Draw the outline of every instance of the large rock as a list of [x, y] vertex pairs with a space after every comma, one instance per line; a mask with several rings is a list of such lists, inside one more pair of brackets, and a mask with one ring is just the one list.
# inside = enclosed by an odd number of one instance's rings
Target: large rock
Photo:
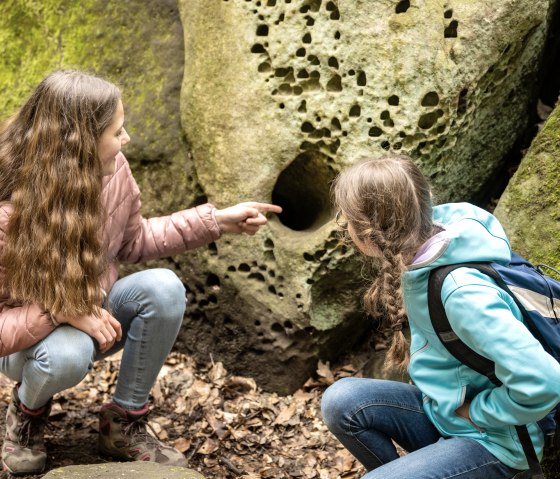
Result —
[[235, 370], [256, 377], [262, 387], [285, 391], [298, 387], [313, 367], [316, 356], [331, 357], [356, 339], [367, 325], [359, 314], [362, 279], [355, 258], [335, 239], [328, 187], [337, 172], [363, 155], [405, 152], [415, 157], [432, 180], [438, 200], [472, 199], [491, 178], [518, 136], [524, 132], [535, 95], [535, 78], [546, 33], [547, 0], [471, 1], [442, 2], [438, 0], [386, 2], [359, 0], [348, 2], [310, 0], [291, 2], [277, 0], [237, 1], [178, 0], [185, 33], [185, 71], [182, 93], [182, 118], [201, 187], [210, 200], [221, 206], [249, 198], [280, 203], [285, 211], [255, 238], [228, 238], [190, 258], [198, 271], [207, 272], [191, 285], [189, 300], [199, 315], [190, 316], [202, 351], [217, 337], [213, 352]]
[[545, 263], [560, 270], [560, 181], [560, 108], [556, 107], [531, 145], [514, 176], [510, 181], [495, 210], [495, 214], [501, 221], [511, 242], [513, 249], [536, 263]]
[[[142, 190], [146, 216], [166, 212], [207, 199], [222, 207], [244, 199], [272, 200], [283, 205], [285, 212], [255, 237], [227, 237], [210, 246], [163, 263], [178, 272], [187, 286], [190, 304], [179, 347], [223, 360], [231, 370], [254, 376], [262, 387], [288, 393], [301, 385], [313, 370], [318, 356], [328, 359], [351, 345], [368, 326], [360, 310], [362, 280], [359, 261], [335, 236], [328, 186], [338, 171], [364, 153], [407, 152], [419, 160], [425, 172], [431, 176], [439, 199], [465, 199], [476, 195], [498, 167], [499, 161], [524, 129], [535, 86], [535, 74], [544, 37], [547, 0], [471, 1], [440, 2], [435, 0], [390, 2], [315, 0], [178, 0], [168, 0], [112, 2], [105, 0], [3, 0], [0, 5], [0, 117], [12, 112], [40, 79], [56, 67], [76, 67], [102, 74], [122, 86], [131, 142], [125, 150]], [[179, 111], [179, 89], [183, 89]]]
[[124, 149], [142, 189], [147, 212], [169, 211], [181, 207], [192, 200], [186, 192], [191, 190], [193, 199], [196, 192], [189, 186], [188, 163], [188, 150], [184, 142], [180, 124], [179, 99], [184, 60], [182, 27], [176, 1], [170, 0], [111, 2], [104, 0], [1, 0], [0, 6], [0, 118], [4, 118], [20, 106], [36, 84], [51, 71], [61, 68], [79, 68], [105, 77], [122, 87], [126, 118], [126, 127], [133, 141]]
[[122, 479], [204, 479], [203, 475], [191, 469], [174, 466], [168, 466], [150, 462], [142, 461], [122, 463], [106, 463], [100, 464], [68, 466], [55, 469], [43, 476], [44, 479], [113, 479], [117, 478]]

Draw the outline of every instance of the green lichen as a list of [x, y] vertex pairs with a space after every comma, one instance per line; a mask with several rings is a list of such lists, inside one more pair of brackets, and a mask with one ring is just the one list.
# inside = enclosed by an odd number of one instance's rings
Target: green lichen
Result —
[[[145, 187], [144, 195], [150, 208], [170, 211], [185, 204], [187, 151], [180, 125], [179, 102], [180, 88], [183, 71], [183, 34], [176, 3], [172, 0], [113, 2], [106, 0], [4, 0], [0, 7], [0, 118], [5, 118], [17, 110], [36, 84], [51, 71], [62, 68], [77, 68], [100, 75], [116, 83], [122, 89], [127, 129], [133, 141], [124, 150], [138, 179]], [[144, 181], [143, 173], [150, 176], [153, 181]], [[166, 191], [164, 200], [159, 199], [161, 191]], [[151, 165], [142, 170], [139, 165]]]
[[560, 187], [558, 180], [560, 173], [560, 165], [558, 161], [560, 154], [560, 109], [557, 108], [548, 119], [543, 128], [534, 140], [516, 173], [501, 198], [495, 213], [502, 222], [511, 241], [513, 248], [535, 262], [543, 262], [558, 268], [560, 264], [560, 252], [558, 248], [560, 241], [560, 227], [558, 209], [560, 198]]

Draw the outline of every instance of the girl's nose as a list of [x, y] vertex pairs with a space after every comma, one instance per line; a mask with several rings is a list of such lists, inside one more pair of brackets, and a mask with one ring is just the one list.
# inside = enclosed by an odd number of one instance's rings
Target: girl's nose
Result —
[[121, 144], [124, 145], [130, 142], [130, 137], [125, 129], [123, 127], [123, 132], [121, 140]]

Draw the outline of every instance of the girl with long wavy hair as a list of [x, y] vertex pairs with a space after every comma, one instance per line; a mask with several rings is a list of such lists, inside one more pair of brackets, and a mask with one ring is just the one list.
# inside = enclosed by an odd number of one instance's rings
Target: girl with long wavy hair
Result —
[[281, 212], [278, 206], [250, 201], [219, 210], [209, 203], [162, 217], [146, 219], [141, 216], [140, 192], [121, 149], [130, 139], [124, 126], [124, 111], [119, 88], [104, 79], [79, 71], [68, 70], [51, 73], [38, 85], [22, 108], [0, 126], [0, 372], [16, 381], [6, 419], [6, 433], [2, 449], [3, 467], [13, 474], [33, 474], [43, 471], [47, 457], [42, 433], [50, 411], [52, 396], [79, 383], [91, 368], [92, 362], [124, 349], [114, 397], [100, 411], [99, 452], [123, 460], [146, 460], [175, 465], [186, 465], [183, 454], [147, 433], [148, 395], [181, 327], [185, 308], [185, 287], [170, 269], [149, 269], [118, 279], [118, 262], [140, 262], [172, 255], [216, 241], [223, 233], [254, 234], [266, 221], [265, 212]]
[[[468, 203], [443, 204], [433, 207], [429, 183], [410, 157], [399, 155], [364, 160], [345, 170], [334, 180], [333, 193], [340, 223], [356, 247], [380, 272], [365, 294], [365, 308], [372, 315], [384, 317], [393, 335], [385, 365], [387, 370], [408, 371], [413, 384], [383, 379], [343, 378], [326, 389], [321, 405], [323, 417], [329, 429], [367, 469], [364, 479], [407, 479], [430, 478], [500, 479], [528, 477], [528, 464], [515, 429], [517, 424], [527, 424], [537, 454], [543, 454], [543, 432], [536, 423], [550, 412], [560, 400], [560, 366], [523, 325], [521, 312], [510, 297], [494, 281], [477, 270], [461, 267], [449, 274], [443, 283], [442, 298], [452, 329], [474, 350], [493, 361], [502, 386], [497, 387], [486, 377], [463, 365], [446, 350], [434, 331], [428, 313], [428, 278], [432, 269], [443, 265], [470, 262], [493, 262], [508, 264], [511, 258], [510, 246], [501, 225], [493, 215]], [[395, 444], [399, 445], [408, 453], [399, 457]], [[404, 332], [410, 328], [410, 345]]]

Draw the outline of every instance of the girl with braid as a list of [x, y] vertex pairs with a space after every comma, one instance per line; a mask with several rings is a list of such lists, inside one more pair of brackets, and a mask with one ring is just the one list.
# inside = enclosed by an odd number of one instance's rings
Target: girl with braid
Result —
[[227, 233], [253, 235], [266, 222], [265, 212], [281, 212], [281, 208], [266, 203], [246, 202], [220, 210], [208, 203], [161, 217], [146, 219], [141, 216], [140, 192], [121, 149], [131, 140], [124, 126], [124, 111], [119, 89], [109, 81], [78, 71], [56, 71], [44, 79], [17, 113], [0, 126], [0, 372], [16, 382], [6, 416], [6, 432], [2, 449], [2, 467], [14, 475], [38, 474], [45, 468], [46, 456], [43, 433], [54, 395], [79, 383], [89, 371], [93, 362], [123, 350], [118, 380], [112, 400], [99, 411], [99, 449], [102, 454], [121, 460], [141, 460], [181, 466], [188, 464], [184, 454], [147, 433], [148, 395], [177, 336], [185, 310], [185, 286], [170, 269], [149, 269], [118, 279], [118, 262], [140, 262], [169, 256], [209, 244]]
[[[514, 426], [527, 423], [537, 455], [542, 456], [544, 437], [537, 423], [560, 401], [560, 366], [523, 325], [521, 313], [510, 296], [485, 275], [472, 268], [458, 268], [448, 275], [443, 283], [442, 298], [452, 328], [468, 346], [494, 362], [502, 386], [496, 387], [487, 378], [459, 362], [446, 350], [433, 330], [428, 313], [427, 295], [429, 271], [438, 266], [472, 261], [508, 264], [511, 257], [510, 245], [501, 226], [493, 215], [468, 203], [443, 204], [433, 208], [429, 184], [413, 161], [406, 156], [390, 156], [361, 162], [342, 172], [333, 185], [334, 200], [342, 226], [354, 244], [366, 258], [376, 263], [379, 275], [365, 295], [365, 309], [373, 315], [383, 314], [393, 332], [392, 343], [386, 357], [386, 368], [409, 373], [412, 383], [366, 378], [343, 378], [326, 389], [321, 405], [323, 417], [329, 429], [367, 469], [364, 479], [500, 479], [529, 477], [528, 465]], [[403, 447], [407, 454], [400, 457], [394, 444]], [[410, 346], [404, 333], [410, 327]]]

